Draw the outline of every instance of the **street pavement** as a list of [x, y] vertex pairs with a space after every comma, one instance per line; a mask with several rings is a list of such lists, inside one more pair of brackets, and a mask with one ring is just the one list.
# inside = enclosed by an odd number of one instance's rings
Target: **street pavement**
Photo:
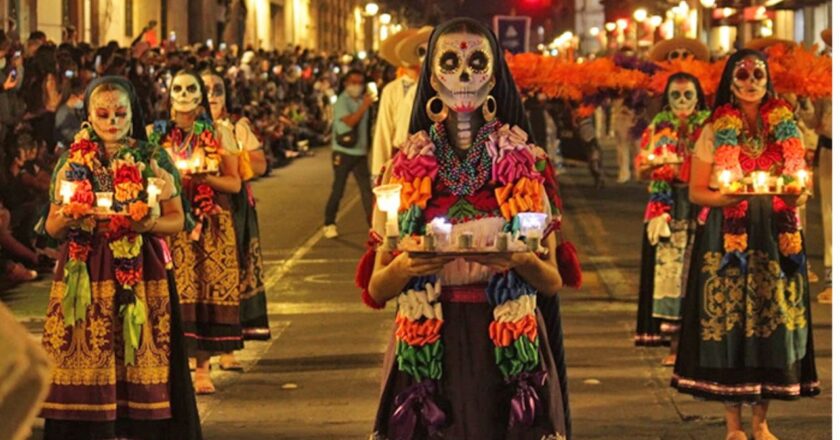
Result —
[[[363, 439], [369, 434], [378, 399], [383, 356], [393, 319], [393, 305], [380, 312], [363, 307], [353, 281], [356, 264], [367, 240], [367, 228], [355, 184], [348, 185], [339, 216], [340, 238], [328, 241], [321, 234], [323, 210], [332, 182], [329, 151], [319, 148], [314, 157], [300, 159], [254, 185], [260, 217], [272, 333], [271, 342], [249, 342], [240, 357], [246, 367], [244, 373], [213, 371], [218, 393], [198, 398], [207, 440], [270, 439]], [[724, 439], [723, 406], [678, 395], [668, 386], [671, 370], [658, 364], [666, 349], [642, 349], [633, 347], [643, 211], [647, 195], [642, 184], [616, 185], [613, 176], [605, 189], [595, 190], [585, 168], [569, 169], [560, 179], [565, 206], [564, 234], [576, 244], [584, 267], [584, 288], [561, 292], [574, 439]], [[817, 398], [770, 405], [770, 427], [780, 439], [831, 439], [831, 307], [813, 303], [817, 365], [824, 393]], [[40, 332], [49, 284], [45, 281], [0, 294], [1, 298], [36, 335]], [[821, 226], [817, 202], [809, 203], [808, 246], [816, 272], [821, 274]], [[606, 163], [612, 163], [612, 150], [607, 148]], [[823, 286], [812, 284], [812, 297]]]

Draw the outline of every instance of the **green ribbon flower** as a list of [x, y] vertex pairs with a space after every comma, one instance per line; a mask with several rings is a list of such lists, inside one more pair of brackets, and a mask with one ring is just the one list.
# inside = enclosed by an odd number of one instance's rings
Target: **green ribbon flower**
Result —
[[525, 371], [531, 371], [538, 367], [539, 359], [538, 340], [532, 342], [526, 335], [522, 335], [510, 345], [505, 347], [495, 347], [495, 361], [505, 378], [515, 376]]
[[64, 280], [66, 287], [63, 297], [61, 301], [64, 320], [66, 326], [72, 326], [78, 321], [84, 320], [87, 308], [91, 303], [91, 284], [86, 262], [73, 260], [68, 260], [64, 268]]
[[422, 210], [417, 205], [413, 205], [406, 211], [399, 214], [399, 222], [400, 232], [402, 236], [411, 235], [425, 235], [425, 223]]
[[398, 369], [403, 372], [410, 375], [419, 382], [425, 379], [430, 379], [439, 380], [442, 376], [443, 369], [442, 365], [443, 355], [443, 343], [439, 340], [433, 344], [429, 344], [419, 347], [410, 345], [402, 341], [398, 342], [396, 350]]
[[134, 365], [136, 351], [139, 347], [142, 327], [146, 320], [146, 309], [145, 305], [139, 298], [135, 298], [134, 303], [120, 306], [120, 314], [123, 319], [124, 358], [125, 365]]

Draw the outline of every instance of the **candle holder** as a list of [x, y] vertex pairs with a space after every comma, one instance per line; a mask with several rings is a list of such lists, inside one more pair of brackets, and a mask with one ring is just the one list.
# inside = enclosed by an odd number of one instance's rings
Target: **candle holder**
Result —
[[508, 233], [503, 232], [499, 232], [496, 237], [495, 246], [498, 251], [503, 252], [507, 252], [509, 244], [508, 241]]
[[165, 185], [165, 180], [154, 177], [147, 179], [147, 186], [146, 190], [147, 194], [147, 203], [151, 209], [151, 217], [159, 217], [161, 214], [160, 204], [158, 198], [162, 191], [163, 186]]
[[387, 250], [394, 250], [397, 246], [399, 236], [398, 211], [400, 204], [400, 197], [402, 186], [401, 184], [389, 184], [385, 185], [381, 185], [373, 189], [376, 200], [377, 206], [380, 211], [385, 212], [387, 217], [385, 234], [386, 238], [385, 242]]
[[474, 236], [472, 232], [468, 231], [463, 231], [458, 237], [458, 248], [462, 250], [466, 250], [474, 248]]
[[72, 198], [75, 194], [77, 186], [77, 183], [75, 182], [63, 180], [61, 183], [60, 190], [59, 192], [62, 199], [62, 204], [66, 205], [70, 203]]
[[423, 250], [428, 252], [432, 252], [436, 250], [436, 239], [434, 234], [427, 232], [422, 238], [422, 246]]
[[113, 205], [113, 192], [96, 192], [95, 195], [97, 212], [105, 214], [110, 213]]
[[453, 226], [448, 222], [446, 218], [441, 217], [437, 217], [427, 224], [426, 229], [427, 233], [431, 232], [431, 233], [435, 238], [436, 245], [444, 249], [448, 248], [451, 243], [451, 237]]

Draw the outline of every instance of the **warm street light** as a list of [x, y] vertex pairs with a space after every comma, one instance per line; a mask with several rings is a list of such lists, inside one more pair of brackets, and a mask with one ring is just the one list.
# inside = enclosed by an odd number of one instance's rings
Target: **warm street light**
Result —
[[655, 28], [660, 26], [662, 24], [663, 20], [662, 16], [657, 15], [653, 16], [649, 19], [651, 26]]
[[600, 33], [600, 28], [598, 27], [592, 27], [589, 32], [592, 37], [597, 37]]
[[716, 2], [715, 0], [700, 0], [701, 5], [705, 8], [711, 8], [715, 6]]
[[642, 22], [646, 19], [648, 14], [646, 9], [642, 8], [640, 8], [635, 10], [633, 14], [633, 18], [638, 22]]
[[369, 16], [373, 16], [377, 14], [379, 10], [379, 5], [373, 2], [371, 2], [366, 4], [364, 10], [365, 10], [365, 14]]
[[380, 23], [386, 25], [391, 23], [392, 17], [391, 15], [387, 13], [382, 13], [384, 14], [381, 14], [379, 19]]
[[627, 20], [625, 19], [618, 19], [616, 22], [617, 26], [619, 30], [624, 31], [628, 26], [629, 25]]
[[605, 28], [608, 32], [612, 32], [616, 30], [616, 24], [613, 22], [609, 22], [605, 24]]

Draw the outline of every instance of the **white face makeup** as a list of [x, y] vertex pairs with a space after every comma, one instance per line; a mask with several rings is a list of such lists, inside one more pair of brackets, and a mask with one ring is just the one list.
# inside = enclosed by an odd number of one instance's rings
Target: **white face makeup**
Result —
[[681, 117], [690, 115], [695, 109], [699, 99], [697, 90], [693, 82], [686, 80], [678, 80], [671, 83], [668, 92], [668, 99], [669, 105], [674, 114]]
[[218, 119], [224, 115], [226, 95], [225, 86], [223, 80], [218, 76], [210, 74], [206, 74], [201, 76], [207, 90], [208, 99], [213, 119]]
[[668, 53], [667, 58], [670, 61], [680, 60], [689, 58], [689, 56], [693, 56], [692, 52], [685, 48], [677, 48]]
[[202, 100], [201, 89], [197, 80], [193, 75], [187, 74], [181, 74], [175, 76], [172, 82], [170, 97], [173, 110], [177, 112], [189, 113], [195, 111], [200, 105]]
[[106, 143], [118, 142], [127, 137], [131, 128], [132, 114], [128, 93], [120, 89], [106, 90], [99, 88], [90, 96], [88, 118], [97, 136]]
[[747, 56], [736, 64], [733, 74], [731, 89], [732, 93], [740, 100], [749, 103], [753, 103], [761, 101], [765, 96], [767, 92], [768, 75], [765, 63], [760, 59], [754, 56]]
[[440, 36], [432, 53], [432, 86], [446, 106], [453, 111], [460, 113], [469, 113], [474, 111], [482, 105], [494, 86], [493, 71], [494, 67], [490, 43], [485, 37], [467, 33], [455, 33]]

